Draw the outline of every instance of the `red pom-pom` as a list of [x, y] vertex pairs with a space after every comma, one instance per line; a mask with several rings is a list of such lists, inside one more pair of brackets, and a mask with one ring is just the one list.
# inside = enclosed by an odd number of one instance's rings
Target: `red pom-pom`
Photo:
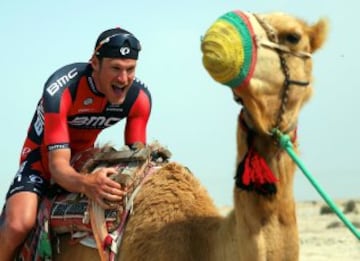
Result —
[[106, 248], [111, 246], [113, 239], [109, 234], [105, 237], [103, 244], [103, 248], [106, 249]]

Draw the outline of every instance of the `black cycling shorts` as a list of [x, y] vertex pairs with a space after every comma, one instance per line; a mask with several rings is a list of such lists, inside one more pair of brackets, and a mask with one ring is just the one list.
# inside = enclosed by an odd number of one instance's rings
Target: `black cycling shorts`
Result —
[[19, 169], [16, 174], [12, 183], [11, 184], [6, 196], [6, 200], [15, 193], [27, 191], [28, 192], [33, 192], [42, 197], [46, 192], [49, 186], [49, 182], [41, 176], [41, 174], [39, 171], [32, 168], [33, 164], [38, 162], [39, 164], [41, 161], [39, 155], [38, 150], [33, 150], [30, 154], [20, 165]]

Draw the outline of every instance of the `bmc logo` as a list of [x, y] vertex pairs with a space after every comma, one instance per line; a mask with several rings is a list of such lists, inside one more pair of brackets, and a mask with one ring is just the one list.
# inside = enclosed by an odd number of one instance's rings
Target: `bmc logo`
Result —
[[120, 118], [114, 117], [110, 117], [108, 118], [104, 116], [79, 116], [77, 117], [76, 117], [72, 120], [68, 122], [70, 126], [74, 127], [83, 128], [103, 128], [110, 127], [122, 119]]
[[46, 90], [52, 97], [59, 89], [63, 87], [72, 79], [78, 75], [78, 73], [76, 70], [76, 68], [71, 69], [68, 73], [64, 75], [59, 78], [49, 86]]

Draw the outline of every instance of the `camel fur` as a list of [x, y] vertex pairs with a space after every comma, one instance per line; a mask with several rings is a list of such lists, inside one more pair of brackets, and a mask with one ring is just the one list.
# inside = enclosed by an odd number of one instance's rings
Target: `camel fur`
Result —
[[[253, 143], [258, 153], [262, 155], [278, 180], [276, 184], [277, 193], [265, 196], [255, 192], [234, 187], [234, 209], [226, 216], [221, 215], [206, 190], [192, 173], [182, 164], [170, 162], [155, 173], [145, 182], [134, 203], [134, 211], [128, 222], [118, 256], [118, 260], [135, 261], [141, 260], [154, 261], [192, 261], [207, 260], [211, 261], [252, 260], [298, 260], [299, 252], [299, 245], [293, 189], [295, 166], [293, 162], [268, 133], [277, 121], [278, 113], [281, 102], [280, 98], [284, 81], [284, 75], [280, 68], [278, 52], [267, 48], [263, 48], [259, 51], [253, 76], [245, 88], [233, 90], [234, 94], [240, 98], [246, 111], [244, 119], [255, 133]], [[281, 44], [287, 46], [292, 50], [313, 53], [322, 47], [326, 37], [327, 23], [323, 19], [311, 25], [300, 19], [281, 13], [259, 14], [275, 31]], [[296, 125], [300, 109], [312, 95], [312, 59], [305, 60], [295, 56], [285, 55], [291, 79], [307, 79], [310, 83], [308, 87], [290, 86], [287, 103], [279, 128], [287, 131], [290, 137], [295, 138], [295, 130], [292, 126]], [[69, 245], [67, 236], [60, 237], [59, 253], [55, 255], [55, 260], [97, 260], [97, 250], [78, 245]], [[237, 147], [236, 166], [243, 160], [248, 149], [247, 138], [249, 133], [238, 122], [236, 139]], [[255, 32], [265, 33], [260, 25], [252, 20]], [[229, 182], [233, 182], [233, 173], [227, 173]], [[290, 41], [295, 37], [299, 37], [298, 42]]]

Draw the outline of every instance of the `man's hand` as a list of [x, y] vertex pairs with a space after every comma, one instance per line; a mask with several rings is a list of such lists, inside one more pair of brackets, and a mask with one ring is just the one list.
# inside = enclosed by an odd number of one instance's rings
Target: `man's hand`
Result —
[[126, 194], [125, 190], [121, 188], [121, 185], [111, 179], [109, 176], [118, 172], [113, 168], [100, 168], [91, 174], [85, 175], [78, 173], [70, 164], [70, 149], [60, 149], [49, 152], [49, 167], [53, 180], [62, 187], [71, 192], [86, 194], [87, 197], [97, 202], [103, 209], [116, 208]]
[[92, 173], [86, 176], [84, 190], [84, 194], [88, 197], [96, 202], [102, 207], [106, 209], [116, 208], [126, 194], [126, 190], [122, 189], [121, 185], [113, 180], [109, 176], [117, 173], [116, 168], [104, 168], [99, 169]]

